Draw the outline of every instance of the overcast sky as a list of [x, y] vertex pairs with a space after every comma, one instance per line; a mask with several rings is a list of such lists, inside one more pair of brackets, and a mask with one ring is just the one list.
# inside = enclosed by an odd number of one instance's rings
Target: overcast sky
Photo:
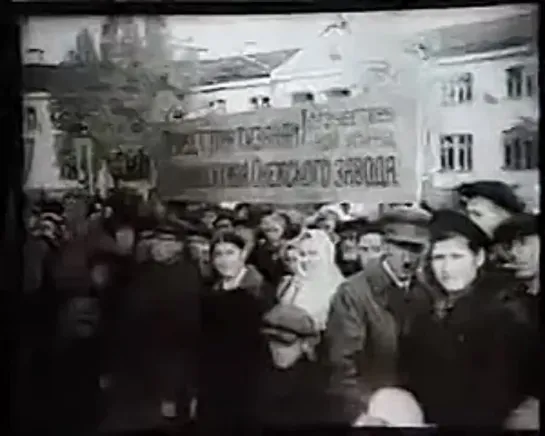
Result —
[[[301, 48], [308, 44], [328, 25], [337, 19], [335, 14], [310, 14], [304, 15], [232, 16], [169, 16], [167, 21], [170, 33], [178, 40], [182, 41], [192, 39], [191, 44], [208, 50], [200, 55], [203, 57], [216, 58], [240, 53], [245, 48], [255, 51], [269, 51], [290, 48]], [[467, 22], [486, 21], [526, 10], [531, 6], [516, 5], [485, 8], [473, 8], [346, 14], [345, 16], [355, 27], [368, 29], [374, 34], [394, 31], [401, 36], [438, 27]], [[46, 63], [59, 63], [69, 49], [73, 48], [76, 34], [83, 28], [88, 28], [98, 43], [102, 18], [37, 17], [30, 19], [23, 31], [23, 48], [41, 48], [45, 50]]]

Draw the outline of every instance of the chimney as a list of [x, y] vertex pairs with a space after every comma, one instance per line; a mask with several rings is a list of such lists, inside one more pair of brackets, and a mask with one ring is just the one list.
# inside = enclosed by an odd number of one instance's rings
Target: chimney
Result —
[[24, 58], [24, 63], [27, 64], [44, 64], [45, 62], [44, 56], [45, 52], [43, 49], [34, 48], [30, 48], [26, 50]]

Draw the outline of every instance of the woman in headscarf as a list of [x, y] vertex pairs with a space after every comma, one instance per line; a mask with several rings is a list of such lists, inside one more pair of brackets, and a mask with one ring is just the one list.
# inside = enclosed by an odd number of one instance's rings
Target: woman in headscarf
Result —
[[271, 360], [264, 373], [263, 388], [262, 419], [267, 427], [285, 427], [324, 424], [327, 419], [327, 403], [326, 399], [327, 373], [322, 356], [321, 339], [326, 324], [331, 298], [344, 278], [335, 263], [335, 248], [327, 234], [321, 230], [304, 230], [301, 235], [287, 244], [284, 250], [284, 258], [291, 273], [283, 278], [277, 290], [278, 304], [265, 315], [263, 332], [267, 338]]

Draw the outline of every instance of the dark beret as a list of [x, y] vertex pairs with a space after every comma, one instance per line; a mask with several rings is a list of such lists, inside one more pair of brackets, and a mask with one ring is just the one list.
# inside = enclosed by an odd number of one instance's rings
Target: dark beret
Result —
[[513, 216], [500, 225], [496, 230], [494, 234], [494, 242], [504, 243], [505, 242], [511, 242], [517, 239], [527, 236], [539, 234], [539, 217], [541, 216], [527, 213], [521, 213]]
[[524, 202], [518, 197], [513, 189], [507, 184], [501, 181], [493, 180], [484, 180], [471, 183], [466, 183], [457, 187], [456, 190], [461, 197], [469, 200], [473, 198], [480, 197], [487, 199], [502, 208], [512, 213], [522, 213], [525, 208]]
[[319, 334], [311, 317], [305, 310], [297, 306], [284, 304], [278, 304], [265, 314], [263, 321], [263, 325], [262, 332], [267, 336], [280, 342], [288, 344], [293, 343], [299, 339], [304, 338], [314, 337]]
[[430, 236], [432, 241], [440, 240], [444, 235], [453, 233], [467, 238], [470, 242], [478, 247], [486, 248], [489, 245], [490, 239], [482, 229], [471, 221], [466, 215], [460, 212], [449, 209], [438, 209], [433, 215], [429, 225]]
[[246, 247], [246, 242], [244, 238], [237, 233], [233, 231], [223, 231], [215, 233], [211, 241], [211, 245], [212, 251], [216, 245], [220, 243], [230, 243], [242, 250]]

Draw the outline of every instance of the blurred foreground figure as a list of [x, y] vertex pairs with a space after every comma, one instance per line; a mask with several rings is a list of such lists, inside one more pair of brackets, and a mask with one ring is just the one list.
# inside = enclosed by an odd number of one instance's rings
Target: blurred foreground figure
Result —
[[367, 411], [363, 414], [354, 422], [353, 427], [360, 427], [373, 426], [382, 427], [420, 427], [424, 426], [424, 418], [423, 413], [417, 401], [411, 393], [402, 389], [396, 388], [384, 388], [377, 391], [370, 397]]
[[109, 338], [105, 352], [105, 360], [101, 379], [104, 387], [105, 417], [100, 429], [105, 432], [178, 430], [191, 420], [191, 404], [196, 396], [197, 364], [200, 324], [199, 296], [202, 285], [197, 269], [183, 258], [179, 230], [168, 226], [156, 228], [148, 241], [149, 257], [138, 266], [123, 292], [121, 308], [116, 320], [110, 326]]

